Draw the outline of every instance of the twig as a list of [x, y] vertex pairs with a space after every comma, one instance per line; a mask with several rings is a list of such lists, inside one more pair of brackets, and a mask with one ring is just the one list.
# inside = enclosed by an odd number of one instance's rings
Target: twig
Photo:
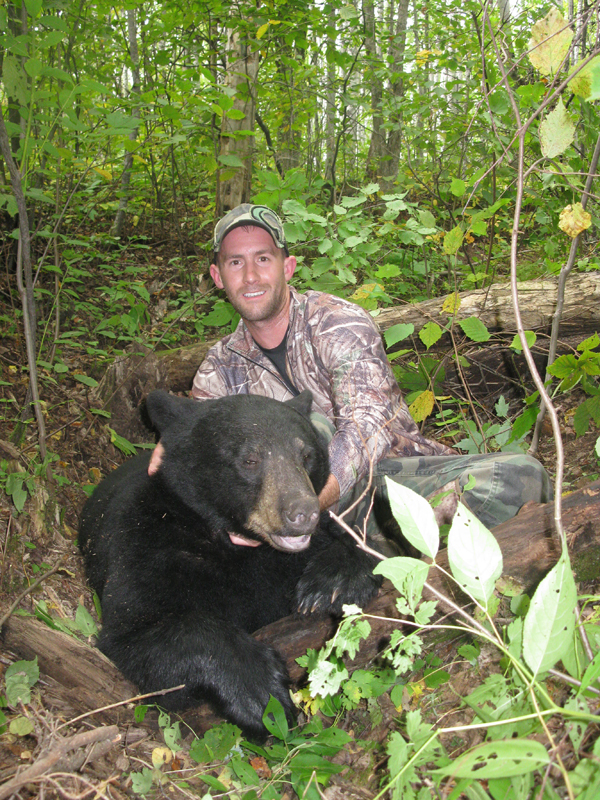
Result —
[[118, 726], [114, 725], [90, 730], [80, 733], [60, 742], [45, 756], [39, 759], [31, 766], [0, 787], [0, 800], [4, 800], [16, 792], [23, 786], [44, 774], [67, 753], [74, 749], [94, 743], [110, 740], [116, 745], [121, 739]]
[[76, 723], [83, 719], [98, 713], [151, 697], [160, 696], [185, 688], [186, 683], [177, 686], [165, 689], [134, 696], [118, 702], [94, 709], [78, 716], [64, 723], [56, 728], [56, 731]]
[[44, 581], [62, 568], [65, 557], [64, 555], [53, 568], [43, 574], [24, 590], [20, 593], [4, 615], [0, 619], [0, 631], [6, 622], [15, 610], [23, 598], [31, 592]]

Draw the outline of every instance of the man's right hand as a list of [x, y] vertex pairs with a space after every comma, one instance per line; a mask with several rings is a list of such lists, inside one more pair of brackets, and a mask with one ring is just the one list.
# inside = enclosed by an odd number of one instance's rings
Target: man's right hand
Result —
[[148, 474], [151, 476], [157, 473], [160, 467], [165, 452], [160, 440], [152, 453], [148, 468]]
[[334, 475], [330, 473], [328, 479], [319, 496], [319, 500], [320, 510], [323, 511], [327, 509], [340, 499], [340, 489], [338, 481]]

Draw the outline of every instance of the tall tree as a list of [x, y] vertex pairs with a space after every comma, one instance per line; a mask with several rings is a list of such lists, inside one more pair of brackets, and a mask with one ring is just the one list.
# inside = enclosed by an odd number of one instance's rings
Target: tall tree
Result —
[[220, 164], [217, 179], [217, 215], [221, 215], [228, 210], [249, 201], [251, 189], [256, 105], [256, 82], [259, 64], [259, 50], [244, 33], [237, 29], [230, 28], [227, 32], [225, 95], [231, 102], [224, 103], [220, 136], [219, 160]]
[[[137, 123], [130, 131], [129, 136], [130, 147], [126, 149], [124, 160], [124, 166], [121, 178], [120, 196], [118, 210], [110, 233], [117, 238], [121, 236], [126, 215], [133, 164], [133, 151], [138, 135], [139, 127]], [[137, 122], [140, 117], [140, 76], [137, 26], [135, 9], [127, 9], [127, 26], [129, 53], [131, 62], [132, 85], [131, 92], [133, 99], [132, 118]]]

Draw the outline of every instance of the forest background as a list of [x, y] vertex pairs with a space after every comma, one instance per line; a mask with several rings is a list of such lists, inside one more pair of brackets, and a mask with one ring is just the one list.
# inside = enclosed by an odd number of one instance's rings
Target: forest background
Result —
[[[25, 0], [0, 5], [2, 96], [0, 127], [3, 274], [0, 311], [3, 406], [0, 472], [7, 523], [0, 588], [7, 597], [48, 568], [49, 529], [71, 537], [83, 498], [100, 476], [135, 447], [117, 432], [94, 390], [117, 356], [169, 349], [229, 332], [238, 321], [232, 306], [216, 294], [206, 275], [213, 224], [225, 210], [245, 201], [268, 204], [284, 217], [288, 241], [299, 262], [294, 285], [334, 293], [355, 301], [377, 316], [378, 309], [447, 295], [448, 328], [459, 305], [458, 293], [503, 282], [555, 277], [561, 286], [597, 272], [597, 214], [593, 183], [599, 157], [600, 39], [598, 2], [430, 2], [357, 0], [353, 3], [176, 1], [114, 3]], [[442, 338], [443, 328], [432, 322], [419, 329], [400, 324], [385, 332], [397, 376], [416, 418], [465, 450], [525, 448], [540, 409], [539, 388], [530, 384], [515, 398], [495, 398], [490, 410], [444, 396], [441, 387], [448, 360], [465, 365], [455, 343], [450, 356], [424, 353]], [[553, 392], [579, 391], [570, 423], [580, 436], [600, 423], [598, 336], [590, 336], [548, 367]], [[472, 344], [489, 342], [492, 333], [472, 317], [459, 325], [459, 334]], [[585, 479], [596, 477], [596, 455], [588, 448]], [[508, 343], [517, 352], [526, 344], [517, 338]], [[10, 571], [10, 552], [20, 567]]]

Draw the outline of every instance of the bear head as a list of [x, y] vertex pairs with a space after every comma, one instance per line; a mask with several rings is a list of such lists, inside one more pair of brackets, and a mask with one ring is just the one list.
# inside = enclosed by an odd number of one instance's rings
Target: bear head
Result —
[[146, 406], [151, 422], [159, 433], [165, 454], [156, 478], [158, 484], [163, 480], [171, 492], [200, 516], [213, 535], [240, 535], [284, 551], [299, 551], [307, 548], [320, 520], [318, 496], [329, 475], [327, 448], [310, 422], [312, 395], [308, 390], [286, 403], [255, 395], [235, 395], [212, 400], [198, 401], [173, 396], [161, 391], [154, 391], [147, 397]]

